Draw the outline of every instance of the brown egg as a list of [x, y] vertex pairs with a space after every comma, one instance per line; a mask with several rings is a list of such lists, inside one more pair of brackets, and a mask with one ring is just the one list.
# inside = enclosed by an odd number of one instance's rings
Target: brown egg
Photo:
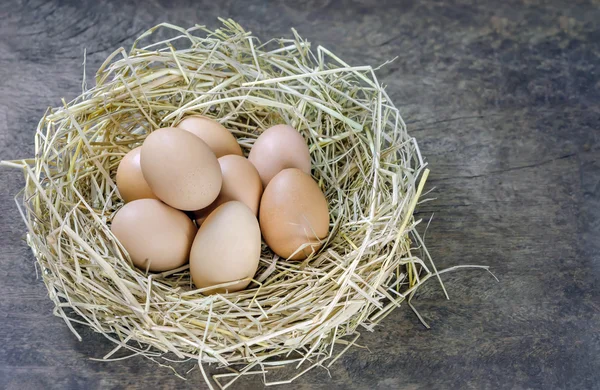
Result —
[[[246, 278], [252, 278], [257, 271], [261, 250], [261, 234], [257, 219], [250, 209], [242, 203], [237, 201], [232, 201], [223, 204], [214, 210], [206, 219], [200, 228], [194, 240], [190, 254], [190, 269], [192, 280], [197, 288], [202, 288]], [[224, 287], [209, 290], [203, 293], [208, 294], [239, 291], [245, 288], [251, 280], [246, 280]]]
[[154, 272], [160, 272], [174, 269], [183, 265], [187, 262], [191, 246], [197, 230], [193, 223], [183, 212], [174, 209], [155, 199], [139, 199], [126, 204], [114, 215], [111, 226], [111, 231], [129, 254], [134, 265], [143, 270], [149, 269]]
[[293, 128], [287, 125], [276, 125], [263, 132], [256, 140], [248, 156], [249, 161], [253, 163], [259, 173], [264, 189], [268, 185], [269, 181], [282, 170], [288, 168], [297, 168], [310, 175], [311, 171], [311, 162], [308, 147], [303, 137]]
[[201, 209], [211, 204], [219, 194], [222, 182], [220, 167], [216, 157], [209, 147], [201, 139], [186, 131], [174, 128], [159, 129], [148, 135], [142, 146], [140, 159], [142, 172], [151, 189], [158, 198], [167, 204], [177, 209], [191, 211]]
[[[329, 213], [326, 198], [315, 181], [310, 176], [298, 169], [292, 168], [283, 170], [272, 179], [263, 194], [260, 206], [259, 220], [263, 237], [270, 248], [281, 257], [297, 260], [306, 258], [314, 251], [318, 250], [322, 244], [321, 240], [327, 238], [329, 226]], [[308, 245], [292, 256], [302, 245]]]
[[176, 127], [192, 133], [203, 140], [213, 151], [217, 158], [231, 154], [243, 156], [242, 151], [234, 136], [224, 127], [219, 123], [209, 118], [201, 116], [190, 116], [183, 119]]
[[151, 190], [142, 173], [140, 165], [140, 155], [141, 147], [137, 147], [128, 152], [122, 159], [117, 169], [116, 178], [116, 182], [119, 193], [121, 197], [126, 203], [137, 199], [151, 198], [149, 199], [157, 199], [156, 195]]
[[234, 200], [239, 201], [247, 205], [256, 217], [258, 210], [263, 188], [258, 173], [253, 165], [246, 158], [236, 155], [227, 155], [218, 159], [220, 165], [223, 180], [220, 194], [214, 202], [208, 207], [194, 213], [196, 218], [196, 222], [200, 225], [209, 214], [215, 209], [222, 204]]

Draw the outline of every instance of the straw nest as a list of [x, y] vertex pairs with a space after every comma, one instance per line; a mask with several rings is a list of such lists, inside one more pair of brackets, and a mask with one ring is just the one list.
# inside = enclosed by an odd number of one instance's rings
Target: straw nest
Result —
[[[35, 158], [4, 163], [24, 169], [26, 184], [17, 201], [29, 230], [27, 240], [36, 258], [56, 312], [80, 340], [73, 323], [86, 324], [118, 345], [102, 359], [114, 359], [121, 348], [171, 366], [176, 361], [195, 359], [208, 382], [203, 363], [214, 362], [230, 368], [227, 373], [213, 376], [219, 386], [227, 386], [242, 375], [261, 374], [267, 384], [282, 383], [269, 380], [269, 370], [289, 364], [295, 368], [288, 381], [316, 366], [326, 367], [355, 342], [361, 328], [370, 330], [436, 272], [434, 265], [416, 255], [429, 256], [417, 231], [413, 212], [428, 173], [414, 138], [409, 136], [403, 120], [369, 66], [352, 67], [321, 46], [315, 50], [293, 30], [293, 38], [261, 42], [229, 19], [216, 32], [197, 26], [188, 30], [163, 23], [140, 36], [129, 52], [119, 49], [109, 56], [96, 74], [96, 84], [71, 102], [47, 111], [35, 134]], [[122, 206], [114, 181], [119, 160], [155, 129], [174, 125], [188, 114], [201, 114], [220, 121], [236, 136], [246, 155], [260, 132], [277, 123], [288, 123], [302, 133], [310, 147], [314, 176], [326, 196], [331, 212], [330, 234], [322, 250], [301, 263], [278, 258], [264, 245], [259, 269], [249, 289], [236, 293], [206, 296], [193, 288], [187, 266], [159, 274], [148, 274], [133, 267], [127, 256], [122, 255], [109, 228], [113, 213]], [[140, 48], [140, 42], [159, 28], [175, 31], [175, 37]]]

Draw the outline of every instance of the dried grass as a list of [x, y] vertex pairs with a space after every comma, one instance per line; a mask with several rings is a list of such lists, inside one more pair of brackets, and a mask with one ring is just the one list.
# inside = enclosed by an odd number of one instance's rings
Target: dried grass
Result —
[[[116, 50], [97, 71], [96, 85], [71, 102], [47, 111], [35, 133], [35, 158], [3, 163], [24, 169], [27, 184], [17, 200], [29, 231], [27, 237], [58, 315], [81, 341], [72, 323], [85, 324], [117, 344], [103, 359], [108, 360], [121, 348], [173, 367], [173, 361], [196, 359], [208, 383], [202, 363], [213, 362], [230, 367], [230, 372], [212, 377], [219, 387], [227, 387], [242, 375], [263, 375], [266, 385], [289, 382], [315, 366], [329, 366], [357, 340], [359, 327], [369, 331], [437, 272], [432, 262], [420, 259], [415, 253], [426, 253], [413, 214], [428, 173], [414, 138], [409, 136], [403, 120], [369, 66], [352, 67], [321, 46], [314, 51], [293, 29], [294, 39], [274, 39], [262, 44], [230, 19], [214, 32], [198, 26], [187, 30], [164, 23], [143, 34], [129, 51]], [[192, 286], [187, 266], [160, 274], [147, 274], [132, 267], [129, 258], [123, 257], [109, 228], [112, 215], [123, 203], [116, 194], [114, 176], [120, 159], [154, 129], [173, 125], [189, 114], [202, 114], [216, 119], [234, 132], [246, 154], [261, 131], [277, 123], [287, 123], [298, 129], [310, 145], [315, 177], [329, 201], [332, 222], [325, 249], [301, 263], [282, 260], [264, 246], [259, 270], [249, 289], [232, 294], [204, 296]], [[140, 42], [159, 28], [175, 30], [177, 37], [140, 48]], [[266, 373], [287, 364], [298, 369], [290, 379], [283, 381], [271, 381]], [[186, 45], [176, 51], [171, 42]]]

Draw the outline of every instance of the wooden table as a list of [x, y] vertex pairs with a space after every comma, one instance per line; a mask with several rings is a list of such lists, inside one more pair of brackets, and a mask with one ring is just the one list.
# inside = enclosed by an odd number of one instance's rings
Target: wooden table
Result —
[[[563, 388], [598, 388], [600, 384], [600, 7], [599, 1], [484, 1], [450, 0], [375, 1], [299, 0], [282, 4], [258, 0], [246, 1], [178, 2], [162, 1], [58, 2], [33, 0], [0, 4], [0, 158], [11, 159], [32, 156], [34, 128], [47, 107], [75, 97], [81, 90], [83, 51], [86, 47], [88, 80], [108, 54], [120, 46], [128, 47], [138, 34], [164, 20], [187, 27], [199, 22], [216, 28], [218, 16], [233, 18], [262, 39], [289, 35], [291, 26], [315, 44], [329, 48], [352, 65], [378, 65], [396, 56], [396, 60], [378, 73], [419, 143], [432, 171], [428, 186], [436, 200], [422, 205], [417, 212], [426, 220], [434, 214], [425, 238], [439, 269], [458, 264], [488, 264], [500, 280], [499, 284], [485, 272], [465, 271], [443, 275], [451, 300], [447, 302], [434, 282], [422, 289], [414, 303], [432, 328], [426, 331], [406, 305], [394, 312], [372, 333], [364, 331], [360, 343], [370, 349], [351, 348], [328, 372], [317, 368], [293, 384], [298, 389]], [[22, 173], [2, 168], [0, 180], [0, 388], [16, 389], [69, 388], [206, 388], [197, 369], [191, 372], [187, 383], [142, 357], [108, 364], [96, 361], [114, 347], [101, 336], [79, 327], [85, 342], [78, 342], [60, 318], [54, 317], [44, 286], [37, 278], [33, 257], [23, 240], [24, 226], [11, 197], [23, 186]], [[239, 388], [261, 388], [260, 378], [240, 380]]]

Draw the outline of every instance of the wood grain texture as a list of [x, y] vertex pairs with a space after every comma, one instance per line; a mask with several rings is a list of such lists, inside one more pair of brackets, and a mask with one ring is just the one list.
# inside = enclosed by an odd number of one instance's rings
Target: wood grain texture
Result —
[[[0, 3], [0, 159], [32, 156], [34, 127], [46, 108], [75, 97], [81, 90], [83, 49], [87, 49], [88, 80], [110, 51], [130, 44], [139, 33], [163, 20], [188, 27], [198, 22], [214, 27], [218, 16], [233, 18], [260, 38], [288, 36], [290, 26], [315, 44], [327, 47], [351, 64], [377, 65], [398, 55], [398, 59], [378, 73], [422, 148], [432, 170], [428, 187], [437, 199], [419, 206], [418, 215], [426, 220], [434, 213], [425, 238], [439, 269], [462, 263], [491, 265], [500, 283], [481, 272], [467, 271], [444, 275], [451, 301], [432, 283], [421, 290], [415, 303], [433, 329], [425, 330], [406, 306], [394, 312], [372, 333], [364, 331], [360, 342], [371, 350], [353, 348], [328, 371], [316, 369], [294, 383], [297, 389], [598, 388], [600, 381], [600, 40], [600, 3], [596, 1], [479, 1], [456, 0], [446, 1], [300, 0], [292, 2], [235, 1], [82, 1], [58, 2], [37, 0]], [[19, 172], [1, 169], [0, 182], [0, 389], [206, 388], [196, 368], [186, 383], [141, 357], [113, 363], [95, 362], [114, 346], [85, 328], [78, 329], [86, 341], [79, 343], [59, 318], [52, 316], [52, 306], [41, 280], [37, 280], [33, 257], [23, 240], [24, 227], [11, 197], [24, 185]], [[260, 378], [241, 379], [239, 388], [261, 388]]]

